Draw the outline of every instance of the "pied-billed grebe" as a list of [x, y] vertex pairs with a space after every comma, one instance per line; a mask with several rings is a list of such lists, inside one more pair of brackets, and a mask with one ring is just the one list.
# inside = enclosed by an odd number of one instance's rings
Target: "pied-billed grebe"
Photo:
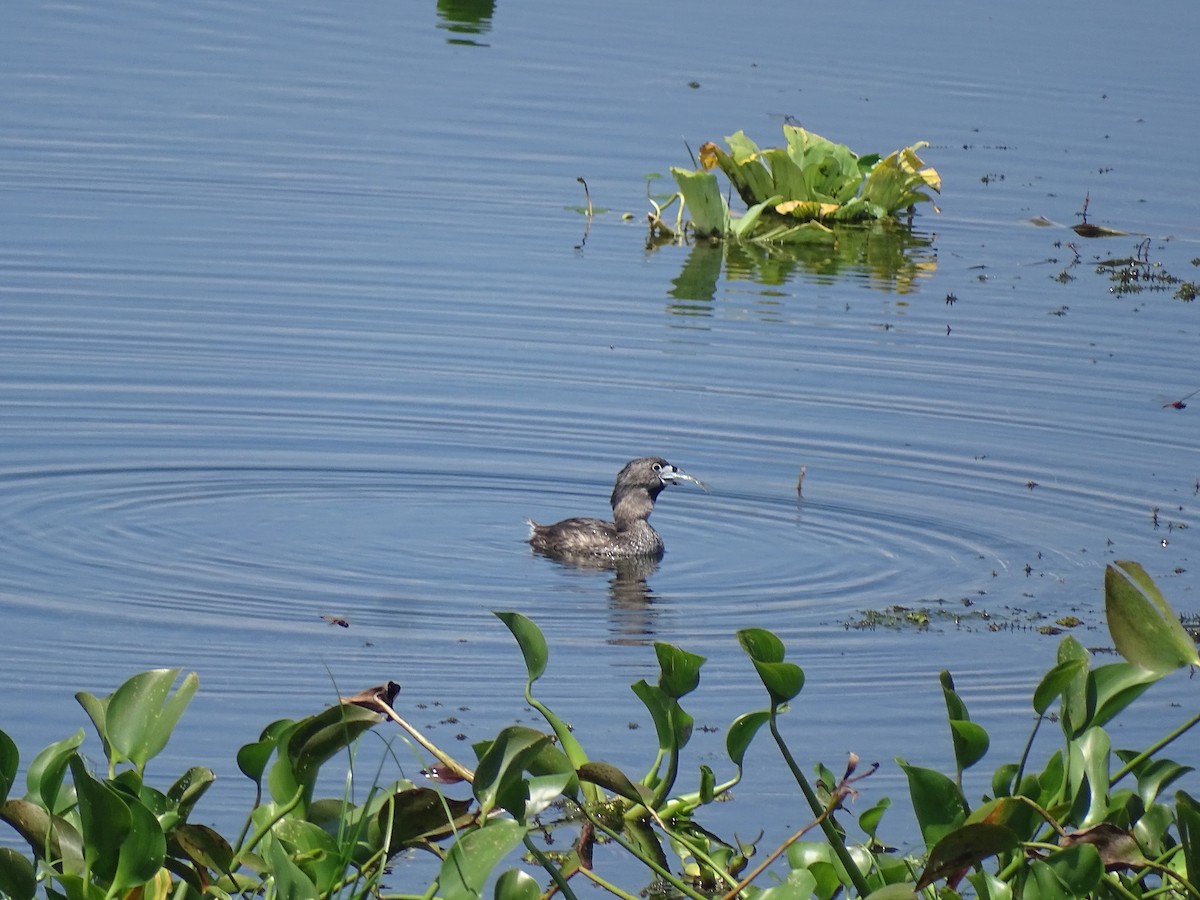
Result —
[[555, 557], [566, 558], [612, 560], [643, 558], [659, 559], [664, 553], [664, 542], [647, 521], [657, 497], [669, 482], [688, 481], [708, 490], [703, 483], [659, 457], [646, 457], [630, 461], [618, 474], [610, 500], [615, 521], [584, 517], [570, 518], [551, 525], [540, 525], [532, 520], [527, 520], [531, 530], [529, 542], [535, 550]]

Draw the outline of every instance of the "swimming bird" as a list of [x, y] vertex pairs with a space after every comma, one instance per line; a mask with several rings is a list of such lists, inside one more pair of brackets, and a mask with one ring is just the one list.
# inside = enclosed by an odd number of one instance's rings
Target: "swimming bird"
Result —
[[692, 482], [707, 491], [705, 484], [658, 456], [633, 459], [618, 473], [610, 499], [614, 521], [585, 517], [574, 517], [549, 525], [541, 525], [527, 518], [531, 530], [528, 541], [534, 549], [546, 555], [562, 559], [619, 560], [642, 558], [658, 560], [664, 554], [664, 545], [660, 535], [647, 523], [656, 499], [667, 485], [685, 481]]

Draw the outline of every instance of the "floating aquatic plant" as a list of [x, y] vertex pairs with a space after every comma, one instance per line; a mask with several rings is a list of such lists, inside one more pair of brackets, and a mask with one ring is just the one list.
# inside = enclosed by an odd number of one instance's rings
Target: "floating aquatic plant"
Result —
[[[911, 214], [917, 202], [933, 203], [929, 192], [941, 192], [940, 174], [922, 161], [917, 151], [929, 145], [922, 141], [881, 158], [877, 153], [860, 157], [848, 148], [798, 126], [784, 125], [785, 147], [761, 149], [740, 130], [727, 138], [728, 152], [711, 141], [700, 146], [698, 170], [671, 168], [682, 202], [674, 229], [663, 223], [662, 213], [670, 201], [649, 214], [652, 235], [672, 238], [690, 229], [696, 236], [765, 242], [828, 242], [834, 238], [830, 224], [871, 222]], [[720, 168], [747, 207], [740, 216], [732, 215], [713, 170]], [[687, 226], [682, 222], [684, 205], [691, 219]]]

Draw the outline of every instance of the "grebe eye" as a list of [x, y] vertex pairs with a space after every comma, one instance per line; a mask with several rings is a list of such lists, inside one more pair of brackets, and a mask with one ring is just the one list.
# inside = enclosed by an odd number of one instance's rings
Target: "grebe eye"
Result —
[[658, 463], [654, 463], [652, 468], [654, 472], [658, 473], [662, 470], [662, 466]]

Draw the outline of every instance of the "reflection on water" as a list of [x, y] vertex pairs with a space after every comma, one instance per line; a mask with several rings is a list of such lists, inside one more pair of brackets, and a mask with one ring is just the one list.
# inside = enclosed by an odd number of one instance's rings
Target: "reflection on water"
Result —
[[437, 7], [439, 20], [437, 27], [457, 36], [447, 38], [447, 44], [465, 45], [485, 47], [489, 45], [461, 36], [466, 35], [481, 35], [489, 33], [492, 28], [492, 20], [495, 10], [495, 0], [439, 0]]
[[[933, 238], [897, 222], [876, 222], [862, 226], [840, 226], [835, 229], [836, 240], [832, 243], [769, 244], [731, 241], [701, 241], [692, 245], [680, 273], [672, 282], [671, 297], [685, 302], [669, 309], [679, 315], [703, 315], [709, 303], [714, 300], [723, 277], [728, 282], [748, 282], [768, 288], [781, 287], [802, 277], [827, 283], [840, 278], [856, 279], [876, 290], [904, 294], [913, 293], [919, 280], [931, 277], [938, 270]], [[651, 249], [664, 253], [663, 245], [650, 244]]]

